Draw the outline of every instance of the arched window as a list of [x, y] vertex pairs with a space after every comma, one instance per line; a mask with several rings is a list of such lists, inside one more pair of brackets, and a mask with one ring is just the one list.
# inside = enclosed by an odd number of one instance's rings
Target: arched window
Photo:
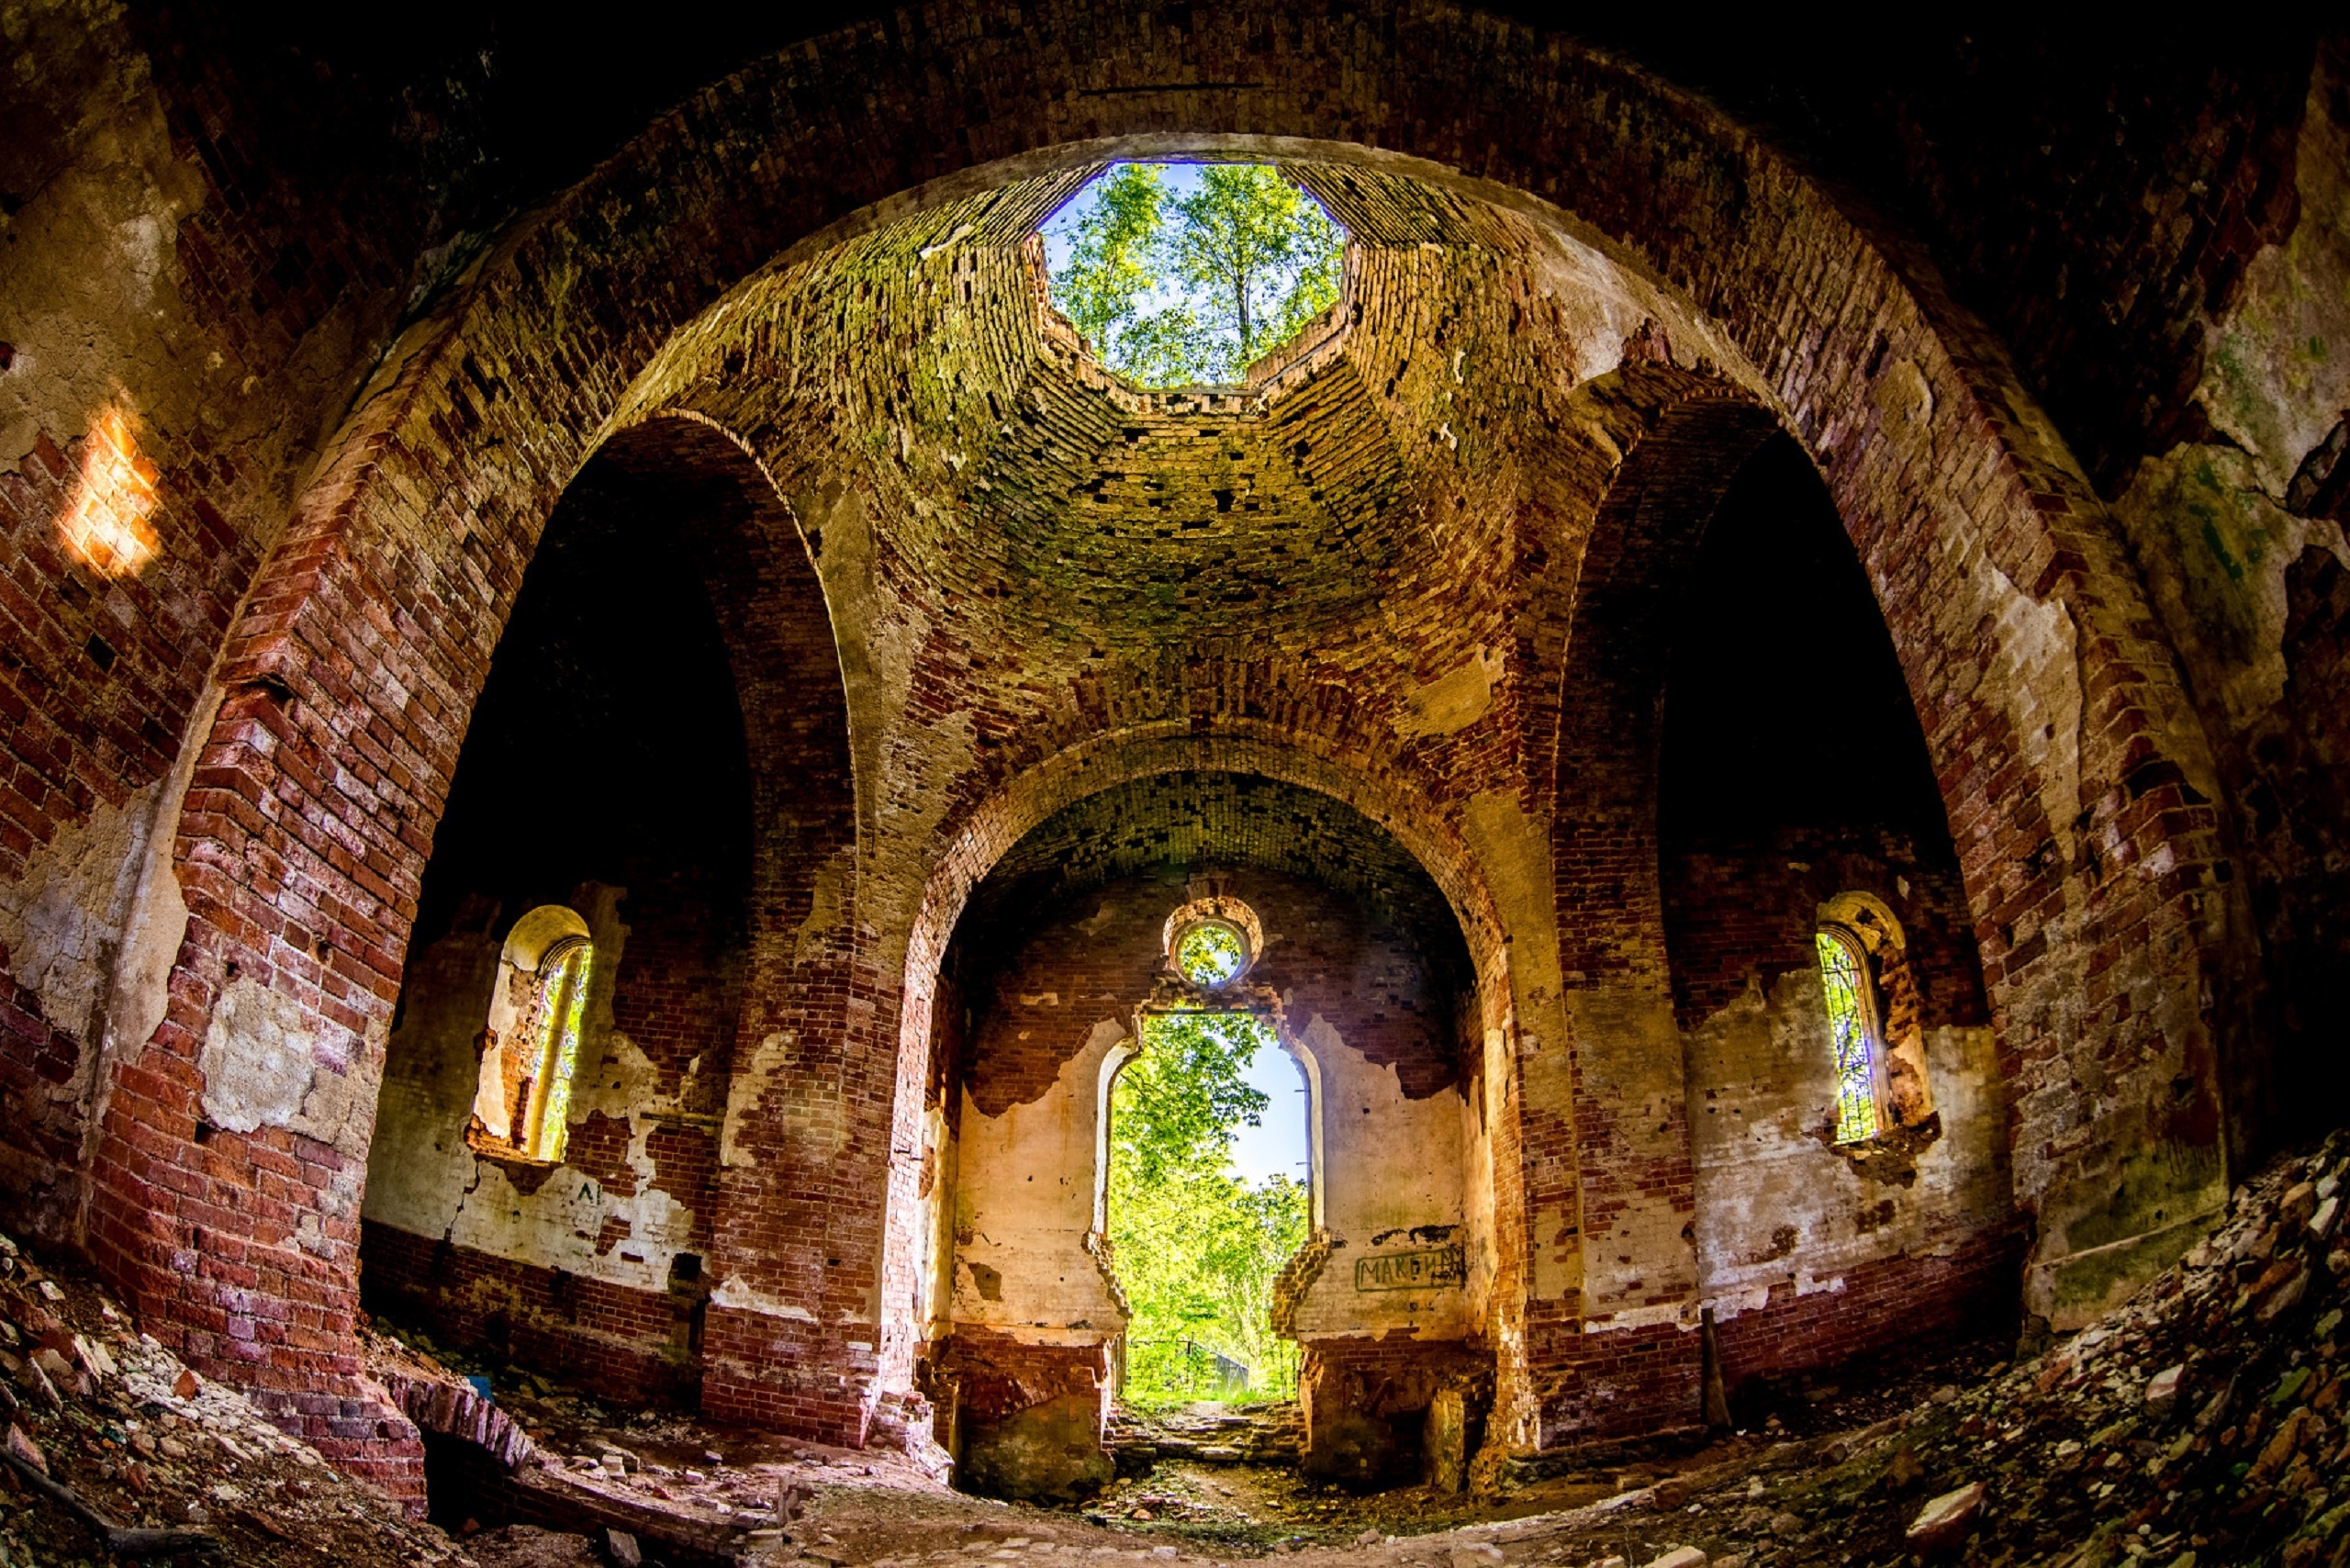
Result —
[[1878, 1008], [1863, 945], [1852, 933], [1840, 926], [1823, 926], [1815, 934], [1836, 1069], [1835, 1138], [1839, 1142], [1854, 1142], [1876, 1137], [1885, 1126], [1884, 1054]]
[[570, 1100], [590, 985], [594, 948], [581, 916], [563, 906], [542, 906], [520, 920], [506, 943], [486, 1027], [471, 1139], [483, 1151], [548, 1163], [559, 1162], [565, 1151]]

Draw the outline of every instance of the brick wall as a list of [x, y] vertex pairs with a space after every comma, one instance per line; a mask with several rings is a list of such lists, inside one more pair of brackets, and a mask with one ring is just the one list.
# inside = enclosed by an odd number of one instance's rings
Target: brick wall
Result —
[[1352, 1484], [1416, 1484], [1425, 1476], [1424, 1426], [1432, 1402], [1440, 1390], [1459, 1394], [1464, 1402], [1469, 1450], [1475, 1450], [1493, 1402], [1494, 1360], [1490, 1350], [1473, 1341], [1415, 1342], [1395, 1337], [1329, 1338], [1306, 1346], [1300, 1373], [1300, 1399], [1307, 1429], [1303, 1465], [1309, 1474]]
[[369, 1312], [423, 1328], [443, 1343], [498, 1357], [624, 1405], [692, 1408], [698, 1390], [699, 1370], [690, 1344], [695, 1295], [640, 1291], [428, 1238], [370, 1221], [363, 1226], [363, 1303]]
[[1752, 1380], [1832, 1367], [1853, 1358], [1904, 1344], [1922, 1346], [1940, 1336], [2005, 1332], [2016, 1325], [2018, 1272], [2025, 1244], [2021, 1235], [2010, 1229], [1980, 1234], [1941, 1249], [1876, 1260], [1841, 1272], [1833, 1287], [1799, 1294], [1792, 1283], [1773, 1288], [1768, 1305], [1722, 1320], [1717, 1333], [1724, 1382], [1732, 1394]]
[[[1745, 438], [1781, 415], [1820, 466], [1891, 629], [1954, 838], [2013, 1093], [2017, 1193], [2041, 1217], [2036, 1303], [2087, 1311], [2062, 1268], [2074, 1235], [2146, 1236], [2146, 1267], [2227, 1180], [2218, 1157], [2227, 931], [2243, 900], [2220, 860], [2218, 787], [2171, 653], [2096, 495], [1992, 340], [1908, 249], [1763, 142], [1632, 68], [1512, 27], [1411, 6], [1299, 18], [1235, 0], [1148, 36], [1075, 4], [1002, 28], [942, 6], [918, 38], [874, 28], [753, 62], [728, 88], [692, 95], [580, 187], [534, 209], [461, 291], [434, 297], [316, 466], [306, 444], [408, 310], [413, 207], [321, 201], [348, 229], [347, 256], [274, 218], [275, 154], [250, 155], [219, 90], [179, 131], [204, 178], [251, 184], [253, 244], [218, 243], [219, 288], [170, 273], [166, 318], [192, 294], [261, 319], [251, 342], [148, 325], [145, 298], [92, 312], [118, 341], [36, 410], [66, 465], [112, 386], [135, 381], [162, 563], [115, 593], [168, 606], [106, 678], [158, 693], [121, 735], [196, 731], [172, 863], [188, 916], [157, 1025], [126, 1037], [92, 1154], [91, 1251], [176, 1349], [274, 1397], [350, 1382], [355, 1208], [376, 1076], [433, 837], [476, 697], [543, 524], [593, 443], [655, 409], [688, 410], [739, 431], [813, 545], [838, 651], [822, 615], [727, 618], [728, 593], [810, 588], [792, 520], [737, 454], [730, 554], [713, 596], [777, 733], [752, 737], [758, 822], [811, 806], [756, 846], [735, 1124], [712, 1255], [740, 1287], [711, 1317], [748, 1409], [763, 1356], [843, 1369], [808, 1407], [854, 1431], [872, 1381], [910, 1370], [908, 1243], [919, 1116], [932, 977], [963, 897], [1030, 816], [1160, 747], [1223, 760], [1252, 751], [1384, 811], [1462, 915], [1486, 1028], [1505, 1029], [1522, 1096], [1529, 1317], [1578, 1321], [1590, 1271], [1629, 1258], [1609, 1305], [1677, 1311], [1689, 1179], [1669, 1086], [1634, 1071], [1673, 1030], [1650, 887], [1632, 878], [1633, 925], [1580, 921], [1626, 844], [1606, 735], [1570, 732], [1581, 661], [1615, 645], [1606, 575], [1651, 568], [1599, 502], [1674, 507], [1676, 420]], [[1464, 172], [1419, 209], [1433, 252], [1370, 223], [1343, 361], [1301, 366], [1330, 421], [1377, 409], [1357, 472], [1408, 526], [1362, 525], [1304, 491], [1320, 550], [1275, 592], [1228, 603], [1096, 549], [1092, 577], [1060, 573], [1017, 507], [973, 500], [979, 480], [1131, 472], [1084, 450], [1012, 459], [1078, 439], [1041, 326], [1002, 309], [1033, 282], [984, 212], [934, 205], [891, 236], [748, 275], [834, 220], [994, 156], [1066, 174], [1123, 136], [1169, 134], [1359, 142]], [[18, 685], [25, 766], [82, 826], [162, 776], [58, 734], [94, 710], [84, 610], [50, 608]], [[207, 1049], [236, 1054], [253, 1018], [297, 1018], [333, 1119], [205, 1135]], [[65, 1047], [12, 992], [13, 1085], [57, 1152], [87, 1123], [54, 1078]], [[1527, 192], [1572, 213], [1652, 274], [1634, 276], [1545, 218], [1447, 228], [1442, 207], [1483, 190]], [[804, 649], [832, 653], [854, 711], [865, 836], [850, 862], [850, 725], [806, 702]], [[1166, 590], [1215, 622], [1178, 651], [1144, 623], [1083, 614]], [[125, 219], [162, 213], [192, 178], [168, 136], [150, 139]], [[834, 724], [821, 768], [770, 766], [800, 722]], [[72, 605], [62, 575], [20, 543], [25, 600]], [[956, 359], [950, 375], [859, 374], [918, 345]], [[36, 801], [10, 855], [63, 842]], [[1203, 512], [1196, 569], [1239, 556]], [[1264, 80], [1308, 90], [1236, 95], [1165, 84]], [[46, 491], [13, 524], [26, 542], [55, 524]], [[78, 104], [110, 83], [63, 77], [43, 103]], [[217, 647], [222, 706], [206, 720], [196, 687]], [[230, 408], [245, 424], [216, 442], [199, 415]], [[55, 1190], [59, 1155], [8, 1179]], [[804, 1333], [764, 1302], [846, 1327]], [[210, 543], [199, 501], [219, 512], [235, 543]], [[1567, 887], [1548, 879], [1555, 817]], [[1037, 564], [1022, 591], [992, 569]]]

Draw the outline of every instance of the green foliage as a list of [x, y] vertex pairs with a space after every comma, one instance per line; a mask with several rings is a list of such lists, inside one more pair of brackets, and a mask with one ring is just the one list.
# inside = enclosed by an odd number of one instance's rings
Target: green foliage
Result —
[[1308, 319], [1337, 299], [1345, 236], [1313, 200], [1265, 165], [1216, 164], [1203, 167], [1192, 193], [1173, 196], [1160, 165], [1118, 164], [1078, 197], [1069, 262], [1051, 278], [1055, 301], [1110, 366], [1144, 386], [1237, 383], [1252, 362], [1295, 335]]
[[1230, 927], [1216, 922], [1203, 922], [1186, 931], [1177, 944], [1176, 960], [1183, 974], [1198, 985], [1217, 985], [1236, 976], [1247, 958], [1240, 936]]
[[1245, 1070], [1267, 1034], [1264, 1025], [1244, 1014], [1181, 1013], [1151, 1015], [1144, 1022], [1141, 1054], [1120, 1072], [1113, 1092], [1112, 1172], [1113, 1182], [1123, 1170], [1144, 1184], [1159, 1185], [1189, 1173], [1223, 1173], [1238, 1125], [1259, 1126], [1270, 1101], [1245, 1081]]
[[1160, 166], [1130, 163], [1117, 165], [1084, 191], [1074, 230], [1070, 263], [1051, 277], [1055, 305], [1102, 353], [1133, 325], [1144, 298], [1157, 285], [1159, 275], [1155, 253], [1163, 224], [1163, 208], [1167, 194]]
[[1278, 1048], [1263, 1023], [1240, 1014], [1181, 1014], [1154, 1016], [1144, 1025], [1143, 1054], [1122, 1071], [1113, 1090], [1109, 1182], [1109, 1228], [1113, 1264], [1134, 1313], [1128, 1334], [1126, 1397], [1139, 1404], [1175, 1403], [1214, 1394], [1213, 1362], [1189, 1347], [1203, 1347], [1249, 1365], [1255, 1394], [1287, 1397], [1296, 1388], [1296, 1347], [1273, 1337], [1270, 1325], [1271, 1286], [1281, 1268], [1306, 1239], [1307, 1197], [1302, 1182], [1280, 1176], [1253, 1188], [1230, 1170], [1234, 1128], [1258, 1123], [1269, 1102], [1242, 1077], [1256, 1049]]

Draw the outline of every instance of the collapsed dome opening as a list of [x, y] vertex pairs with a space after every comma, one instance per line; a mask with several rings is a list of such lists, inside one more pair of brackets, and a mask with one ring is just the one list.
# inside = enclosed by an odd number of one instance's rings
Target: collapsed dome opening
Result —
[[1084, 336], [1102, 364], [1142, 387], [1160, 389], [1242, 383], [1254, 364], [1297, 337], [1339, 300], [1348, 236], [1314, 196], [1270, 164], [1123, 162], [1110, 165], [1042, 224], [1052, 305]]

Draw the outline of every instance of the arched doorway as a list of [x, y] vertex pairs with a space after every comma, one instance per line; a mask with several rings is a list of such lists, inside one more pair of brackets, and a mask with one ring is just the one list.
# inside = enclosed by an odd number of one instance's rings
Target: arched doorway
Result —
[[[1265, 1283], [1264, 1326], [1302, 1348], [1308, 1463], [1364, 1480], [1422, 1466], [1421, 1423], [1440, 1392], [1491, 1399], [1491, 1367], [1468, 1351], [1494, 1281], [1491, 1145], [1480, 1087], [1484, 1057], [1473, 980], [1459, 925], [1425, 870], [1384, 831], [1337, 800], [1258, 776], [1196, 772], [1150, 775], [1077, 801], [1025, 834], [974, 891], [942, 973], [933, 1109], [941, 1180], [932, 1193], [931, 1386], [972, 1487], [1019, 1495], [1064, 1495], [1108, 1479], [1102, 1428], [1136, 1315], [1107, 1247], [1114, 1083], [1135, 1058], [1216, 1062], [1164, 1073], [1172, 1093], [1239, 1090], [1233, 1060], [1264, 1034], [1307, 1069], [1310, 1182], [1299, 1248]], [[1186, 949], [1219, 935], [1231, 944], [1228, 971]], [[1213, 1124], [1213, 1106], [1173, 1110]], [[1171, 1166], [1186, 1154], [1171, 1144], [1156, 1151]]]

